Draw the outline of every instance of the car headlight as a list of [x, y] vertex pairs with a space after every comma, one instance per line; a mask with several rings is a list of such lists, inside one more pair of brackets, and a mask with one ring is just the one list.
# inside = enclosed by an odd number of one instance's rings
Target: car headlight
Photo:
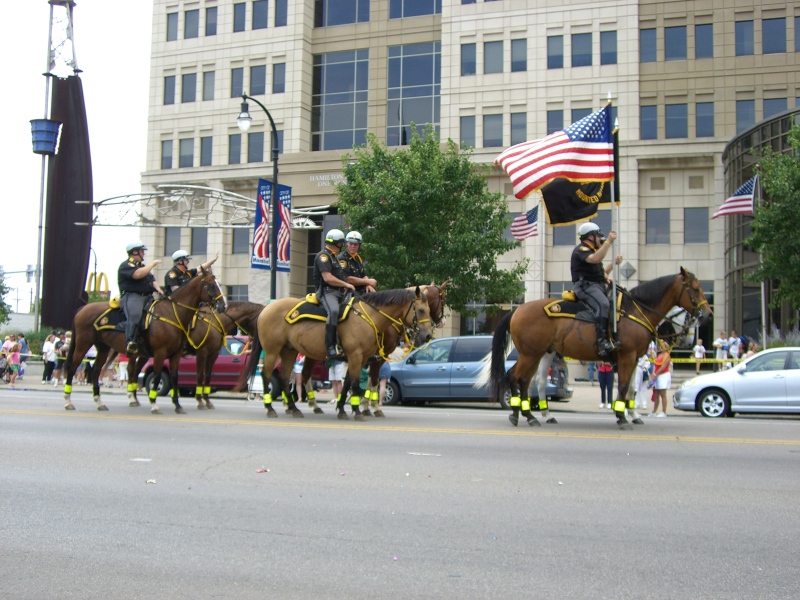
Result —
[[696, 379], [694, 378], [686, 381], [682, 384], [681, 389], [684, 389], [693, 385], [695, 384]]

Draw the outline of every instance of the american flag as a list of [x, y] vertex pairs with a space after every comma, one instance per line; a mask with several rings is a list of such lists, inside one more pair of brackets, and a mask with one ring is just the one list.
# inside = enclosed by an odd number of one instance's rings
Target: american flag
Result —
[[290, 210], [283, 201], [279, 201], [278, 205], [280, 214], [280, 226], [278, 232], [278, 258], [279, 262], [289, 262], [289, 247], [291, 236], [291, 232], [290, 228], [291, 222], [291, 217]]
[[600, 182], [614, 180], [614, 161], [611, 119], [611, 104], [583, 118], [562, 131], [556, 132], [542, 139], [518, 144], [506, 150], [498, 156], [495, 163], [500, 164], [512, 180], [515, 196], [521, 200], [554, 179], [561, 178], [582, 182]]
[[257, 199], [260, 221], [254, 233], [253, 250], [253, 256], [257, 258], [265, 259], [269, 257], [269, 237], [268, 233], [269, 221], [269, 217], [266, 203], [261, 193], [259, 193]]
[[516, 240], [521, 241], [529, 237], [538, 235], [538, 206], [525, 213], [520, 215], [514, 219], [511, 225], [511, 234]]
[[712, 219], [722, 216], [735, 215], [754, 215], [754, 192], [756, 187], [757, 175], [750, 179], [734, 192], [732, 196], [727, 199], [713, 215]]

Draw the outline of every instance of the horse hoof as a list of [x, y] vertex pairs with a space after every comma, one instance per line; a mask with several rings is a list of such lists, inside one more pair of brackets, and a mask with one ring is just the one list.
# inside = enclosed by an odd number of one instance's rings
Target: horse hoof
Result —
[[643, 425], [644, 423], [642, 419], [638, 418], [635, 419], [631, 422], [636, 425]]
[[176, 407], [175, 409], [175, 413], [180, 414], [185, 414], [185, 410], [181, 407]]
[[541, 423], [534, 417], [531, 417], [527, 419], [528, 425], [532, 427], [536, 426], [541, 427]]
[[75, 408], [73, 404], [71, 403], [67, 403], [69, 404], [65, 404], [65, 410], [75, 410]]
[[512, 414], [513, 415], [509, 415], [509, 420], [514, 427], [518, 426], [518, 417]]
[[549, 419], [547, 419], [546, 423], [549, 424], [558, 424], [556, 418], [552, 417]]
[[349, 418], [345, 412], [343, 411], [342, 411], [338, 413], [337, 418], [339, 420], [349, 420]]
[[369, 417], [373, 416], [372, 412], [368, 409], [362, 412], [363, 416], [368, 417]]
[[364, 421], [366, 420], [366, 416], [362, 413], [356, 413], [354, 416], [354, 420], [359, 421]]
[[97, 409], [99, 411], [108, 411], [108, 407], [106, 405], [102, 404], [98, 404]]
[[378, 418], [382, 418], [386, 416], [385, 415], [382, 411], [383, 410], [376, 410], [374, 414], [374, 416]]
[[278, 418], [278, 414], [273, 409], [269, 409], [267, 412], [267, 417], [270, 418]]
[[314, 414], [324, 414], [324, 412], [321, 408], [317, 407], [315, 407], [313, 411]]
[[625, 430], [630, 430], [632, 429], [632, 425], [625, 419], [618, 419], [617, 423], [620, 429]]
[[215, 408], [215, 407], [210, 401], [206, 401], [206, 408], [210, 410], [216, 409]]
[[197, 408], [197, 410], [205, 410], [206, 408], [206, 406], [202, 403], [198, 403]]
[[140, 404], [137, 399], [129, 402], [129, 407], [139, 407], [140, 405]]
[[304, 418], [304, 415], [300, 410], [296, 409], [291, 413], [294, 418]]
[[154, 414], [161, 414], [162, 411], [161, 410], [158, 406], [153, 406], [151, 409], [151, 413]]

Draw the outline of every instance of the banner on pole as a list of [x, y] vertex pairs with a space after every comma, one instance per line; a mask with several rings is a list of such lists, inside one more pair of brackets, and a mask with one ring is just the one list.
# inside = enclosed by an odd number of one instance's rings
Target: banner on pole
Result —
[[[270, 224], [273, 183], [259, 178], [258, 186], [257, 205], [254, 227], [253, 247], [251, 259], [251, 267], [270, 270]], [[278, 184], [278, 209], [278, 253], [276, 267], [277, 272], [290, 272], [291, 212], [292, 194], [292, 187]]]

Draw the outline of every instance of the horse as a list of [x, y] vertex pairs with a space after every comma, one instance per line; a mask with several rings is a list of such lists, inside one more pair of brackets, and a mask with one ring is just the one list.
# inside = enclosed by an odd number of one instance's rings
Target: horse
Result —
[[[343, 392], [337, 404], [338, 418], [344, 420], [349, 419], [344, 410], [346, 391], [352, 385], [351, 405], [356, 421], [365, 419], [360, 411], [359, 374], [366, 361], [378, 351], [381, 333], [394, 324], [413, 328], [416, 332], [416, 343], [423, 344], [433, 337], [427, 295], [418, 287], [414, 290], [397, 289], [365, 294], [353, 299], [349, 317], [338, 325], [339, 339], [348, 363], [348, 373], [343, 384]], [[263, 394], [268, 417], [278, 417], [272, 406], [273, 396], [280, 394], [287, 406], [288, 412], [295, 417], [304, 417], [295, 404], [294, 398], [288, 393], [293, 366], [299, 351], [312, 360], [326, 360], [326, 351], [324, 340], [325, 322], [317, 319], [302, 319], [291, 325], [286, 318], [303, 300], [295, 298], [285, 298], [266, 305], [258, 318], [257, 325], [258, 335], [254, 337], [250, 358], [233, 391], [242, 391], [255, 373], [261, 348], [265, 350], [261, 377], [267, 391], [267, 374], [271, 374], [279, 356], [281, 360], [280, 389]]]
[[[520, 410], [530, 426], [541, 425], [532, 414], [527, 393], [532, 377], [537, 374], [540, 403], [539, 408], [548, 423], [556, 423], [555, 419], [549, 417], [545, 393], [547, 370], [555, 352], [581, 361], [595, 361], [602, 360], [597, 351], [595, 327], [593, 323], [567, 318], [550, 318], [543, 309], [553, 299], [545, 299], [525, 303], [501, 320], [493, 337], [491, 353], [483, 374], [489, 381], [490, 399], [496, 400], [510, 389], [512, 411], [509, 420], [515, 427], [518, 423]], [[713, 315], [696, 276], [681, 267], [679, 274], [665, 276], [643, 283], [627, 292], [622, 290], [622, 300], [619, 312], [618, 335], [621, 346], [613, 355], [618, 368], [618, 399], [612, 404], [620, 429], [632, 428], [625, 415], [626, 408], [634, 410], [633, 400], [625, 402], [632, 375], [639, 356], [645, 353], [651, 339], [657, 338], [657, 327], [672, 306], [679, 306], [702, 323]], [[512, 340], [519, 353], [519, 358], [513, 367], [506, 372], [504, 364]], [[634, 424], [644, 424], [634, 411]]]
[[[185, 413], [178, 400], [177, 376], [179, 360], [183, 352], [190, 326], [200, 304], [204, 302], [215, 306], [220, 313], [225, 309], [223, 297], [213, 274], [201, 270], [201, 275], [194, 278], [169, 296], [155, 301], [148, 310], [149, 326], [142, 333], [145, 347], [153, 357], [155, 380], [159, 382], [165, 359], [169, 359], [171, 384], [170, 392], [176, 413]], [[102, 321], [104, 313], [110, 308], [109, 302], [97, 302], [86, 305], [79, 310], [73, 321], [73, 338], [65, 364], [67, 374], [64, 389], [65, 410], [75, 410], [71, 401], [72, 379], [79, 363], [93, 344], [97, 350], [96, 364], [105, 364], [108, 355], [112, 348], [120, 354], [126, 351], [125, 332], [113, 328], [96, 330], [95, 321]], [[140, 406], [136, 396], [136, 376], [146, 360], [146, 356], [138, 356], [135, 361], [132, 356], [128, 366], [128, 388], [129, 406]], [[100, 369], [94, 369], [92, 373], [93, 397], [99, 411], [109, 410], [100, 398], [99, 377]], [[161, 411], [156, 402], [157, 390], [153, 388], [149, 394], [151, 413], [160, 415]]]

